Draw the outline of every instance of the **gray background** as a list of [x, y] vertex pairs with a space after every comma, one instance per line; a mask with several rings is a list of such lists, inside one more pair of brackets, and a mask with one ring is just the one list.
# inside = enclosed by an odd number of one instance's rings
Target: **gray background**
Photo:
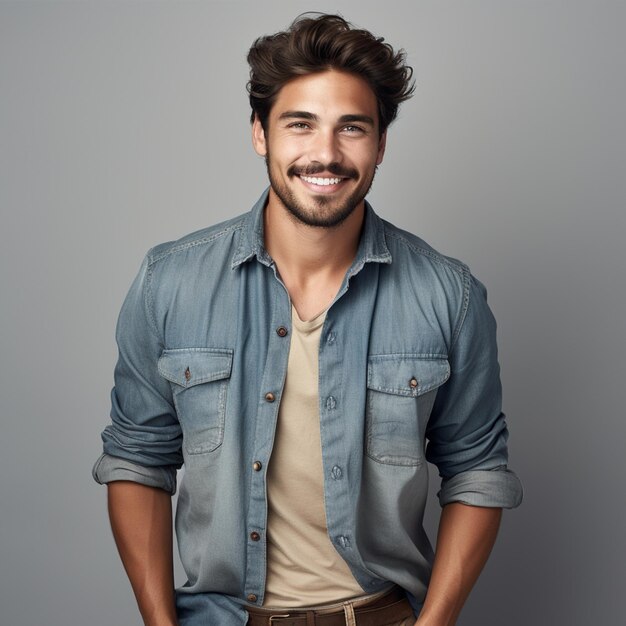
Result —
[[[624, 5], [618, 2], [532, 1], [387, 2], [159, 3], [0, 3], [0, 176], [1, 238], [0, 623], [4, 626], [132, 626], [141, 623], [108, 529], [104, 489], [91, 481], [90, 468], [100, 450], [99, 433], [107, 422], [115, 352], [113, 329], [120, 304], [147, 248], [248, 209], [265, 185], [264, 166], [249, 144], [245, 54], [254, 37], [285, 27], [297, 13], [309, 9], [335, 11], [406, 49], [419, 86], [390, 131], [387, 154], [370, 196], [381, 215], [422, 236], [443, 252], [464, 259], [489, 288], [490, 302], [497, 317], [506, 407], [511, 435], [511, 464], [525, 483], [526, 497], [521, 509], [506, 513], [498, 545], [459, 622], [463, 626], [624, 624], [625, 537], [624, 312], [625, 156]], [[427, 522], [432, 531], [438, 507], [433, 505]]]

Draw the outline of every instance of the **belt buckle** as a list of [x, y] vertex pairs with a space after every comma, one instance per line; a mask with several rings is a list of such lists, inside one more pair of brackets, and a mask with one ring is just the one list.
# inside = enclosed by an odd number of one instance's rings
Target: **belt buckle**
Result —
[[276, 621], [276, 622], [282, 619], [291, 617], [290, 616], [290, 614], [280, 614], [278, 615], [274, 615], [270, 616], [269, 621], [270, 626]]

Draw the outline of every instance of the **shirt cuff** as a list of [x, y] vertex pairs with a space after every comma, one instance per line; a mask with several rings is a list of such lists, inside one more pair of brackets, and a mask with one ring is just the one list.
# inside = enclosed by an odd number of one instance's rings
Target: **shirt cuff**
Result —
[[503, 466], [490, 470], [471, 470], [463, 472], [442, 481], [441, 488], [438, 494], [439, 501], [442, 507], [452, 502], [460, 502], [468, 505], [475, 506], [502, 508], [515, 508], [521, 503], [523, 496], [523, 489], [520, 481], [514, 473]]
[[115, 481], [129, 481], [162, 489], [173, 495], [176, 491], [176, 469], [172, 467], [149, 467], [137, 464], [122, 458], [109, 455], [105, 453], [99, 457], [94, 466], [92, 472], [93, 479], [100, 484], [104, 484]]

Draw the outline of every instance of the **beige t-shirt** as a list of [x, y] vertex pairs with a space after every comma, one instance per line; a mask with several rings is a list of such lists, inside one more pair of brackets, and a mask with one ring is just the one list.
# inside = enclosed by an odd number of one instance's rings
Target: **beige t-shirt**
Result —
[[291, 607], [315, 605], [337, 601], [365, 594], [354, 578], [348, 566], [335, 549], [328, 536], [325, 516], [318, 391], [318, 348], [325, 312], [310, 321], [302, 322], [292, 307], [292, 332], [286, 380], [280, 405], [275, 439], [268, 470], [267, 485], [268, 501], [267, 570], [266, 593], [263, 606]]

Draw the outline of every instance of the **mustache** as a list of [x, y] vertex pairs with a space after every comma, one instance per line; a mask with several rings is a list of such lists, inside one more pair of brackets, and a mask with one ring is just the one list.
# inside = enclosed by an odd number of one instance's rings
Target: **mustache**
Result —
[[294, 165], [290, 166], [287, 171], [287, 175], [290, 177], [297, 176], [313, 176], [322, 173], [329, 173], [339, 177], [355, 179], [358, 179], [359, 175], [356, 169], [345, 167], [335, 162], [327, 165], [320, 163], [312, 163], [308, 165], [299, 167]]

